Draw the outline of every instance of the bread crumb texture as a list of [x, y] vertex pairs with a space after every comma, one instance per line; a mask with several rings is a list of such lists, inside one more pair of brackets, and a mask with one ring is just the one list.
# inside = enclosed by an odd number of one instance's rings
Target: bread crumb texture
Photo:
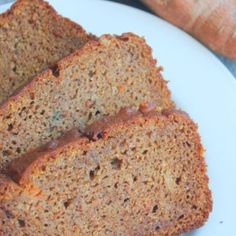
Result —
[[83, 45], [92, 37], [83, 30], [82, 27], [59, 15], [56, 12], [49, 4], [41, 0], [18, 0], [8, 11], [0, 15], [0, 103], [13, 93], [13, 92], [39, 73], [51, 66], [60, 59], [69, 54]]
[[0, 106], [0, 169], [4, 169], [7, 163], [11, 160], [58, 137], [63, 133], [75, 127], [83, 130], [84, 127], [103, 115], [109, 115], [113, 114], [121, 108], [126, 106], [137, 108], [141, 102], [146, 102], [153, 101], [158, 110], [173, 107], [174, 103], [171, 100], [169, 91], [160, 73], [160, 69], [156, 66], [156, 62], [152, 57], [151, 50], [142, 38], [130, 33], [127, 33], [120, 36], [103, 35], [100, 39], [93, 39], [72, 54], [59, 61], [56, 66], [51, 69], [46, 70], [21, 89], [13, 96]]
[[[123, 121], [104, 126], [97, 140], [77, 136], [66, 141], [58, 140], [59, 144], [50, 149], [45, 150], [35, 158], [31, 158], [32, 153], [12, 162], [9, 172], [9, 179], [0, 179], [3, 183], [4, 189], [0, 194], [0, 231], [1, 235], [111, 235], [177, 235], [181, 233], [200, 226], [205, 222], [211, 209], [211, 194], [208, 188], [208, 180], [203, 156], [203, 152], [196, 126], [185, 113], [177, 111], [169, 111], [161, 114], [137, 115]], [[32, 159], [22, 168], [18, 167], [27, 159]], [[93, 133], [91, 126], [88, 130]]]

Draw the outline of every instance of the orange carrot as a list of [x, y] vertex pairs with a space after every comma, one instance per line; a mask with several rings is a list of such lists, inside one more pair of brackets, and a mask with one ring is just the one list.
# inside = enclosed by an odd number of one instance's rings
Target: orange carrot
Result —
[[213, 50], [223, 55], [232, 59], [236, 60], [236, 0], [141, 0], [148, 6], [157, 14], [168, 21], [186, 31], [201, 41]]

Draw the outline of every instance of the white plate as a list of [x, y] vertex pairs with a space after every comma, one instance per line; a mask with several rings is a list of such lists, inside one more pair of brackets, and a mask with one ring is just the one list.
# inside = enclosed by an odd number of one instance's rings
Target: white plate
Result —
[[[142, 11], [118, 4], [106, 1], [96, 0], [50, 0], [49, 2], [62, 14], [81, 24], [88, 31], [98, 35], [105, 33], [113, 33], [118, 34], [129, 31], [134, 32], [145, 37], [147, 41], [153, 49], [154, 55], [165, 69], [164, 74], [165, 78], [170, 81], [169, 86], [177, 105], [189, 113], [194, 120], [199, 124], [200, 133], [206, 149], [206, 159], [208, 166], [208, 173], [210, 180], [210, 187], [213, 193], [213, 210], [208, 221], [203, 227], [188, 234], [193, 236], [230, 236], [234, 235], [236, 220], [236, 119], [236, 81], [224, 66], [217, 60], [213, 54], [195, 40], [183, 32], [158, 18]], [[0, 6], [1, 11], [5, 10], [8, 6]]]

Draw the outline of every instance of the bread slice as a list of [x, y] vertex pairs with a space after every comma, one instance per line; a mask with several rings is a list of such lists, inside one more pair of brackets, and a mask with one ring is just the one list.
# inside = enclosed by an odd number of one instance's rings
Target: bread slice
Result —
[[81, 137], [78, 131], [74, 130], [65, 136], [12, 162], [8, 173], [9, 177], [15, 181], [3, 180], [5, 190], [0, 197], [0, 232], [4, 235], [152, 235], [166, 236], [178, 234], [200, 226], [206, 221], [212, 206], [202, 147], [196, 126], [185, 113], [177, 111], [168, 111], [158, 114], [144, 107], [139, 112], [131, 109], [122, 109], [117, 116], [109, 117], [95, 123], [86, 129], [86, 133], [89, 138]]
[[53, 8], [47, 3], [41, 0], [17, 0], [15, 4], [5, 13], [0, 15], [0, 103], [4, 100], [18, 88], [27, 82], [31, 78], [50, 66], [60, 59], [69, 54], [76, 49], [80, 47], [91, 38], [80, 26], [63, 17], [59, 16]]
[[90, 40], [87, 44], [74, 53], [58, 62], [54, 68], [45, 71], [34, 79], [16, 94], [0, 107], [0, 170], [9, 161], [59, 136], [64, 132], [69, 130], [74, 127], [78, 127], [81, 129], [102, 115], [109, 114], [113, 114], [122, 106], [138, 107], [141, 102], [146, 102], [151, 101], [160, 108], [169, 108], [174, 106], [165, 82], [160, 73], [160, 68], [156, 67], [156, 62], [151, 55], [151, 49], [148, 47], [143, 39], [135, 35], [128, 33], [119, 37], [107, 35], [103, 36], [99, 39]]

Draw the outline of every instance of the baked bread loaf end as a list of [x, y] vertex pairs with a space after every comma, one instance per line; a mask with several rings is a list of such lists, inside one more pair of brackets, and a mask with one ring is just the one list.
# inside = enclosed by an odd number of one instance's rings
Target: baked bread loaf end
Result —
[[58, 139], [42, 149], [15, 160], [11, 164], [9, 174], [14, 180], [21, 191], [15, 190], [16, 184], [12, 181], [12, 188], [8, 186], [0, 198], [0, 232], [4, 235], [104, 235], [146, 235], [173, 236], [200, 226], [206, 221], [212, 205], [202, 148], [196, 126], [185, 113], [177, 111], [170, 111], [159, 114], [151, 112], [135, 111], [128, 109], [123, 109], [117, 116], [106, 118], [98, 122], [86, 129], [87, 135], [93, 139], [84, 138], [74, 132], [71, 139]]

